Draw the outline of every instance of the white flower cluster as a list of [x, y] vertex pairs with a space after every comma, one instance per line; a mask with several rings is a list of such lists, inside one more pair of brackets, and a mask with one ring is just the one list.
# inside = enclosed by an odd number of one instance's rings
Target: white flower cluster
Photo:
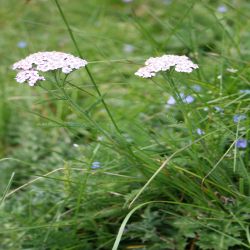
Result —
[[18, 72], [16, 78], [15, 78], [17, 82], [22, 83], [26, 81], [28, 81], [28, 82], [30, 86], [34, 86], [37, 81], [44, 81], [45, 79], [44, 77], [39, 75], [38, 71], [34, 70], [22, 70]]
[[27, 81], [30, 86], [34, 86], [37, 81], [42, 81], [46, 79], [39, 75], [39, 71], [44, 72], [56, 70], [61, 69], [63, 73], [68, 74], [74, 70], [83, 67], [87, 65], [87, 61], [69, 54], [61, 52], [51, 51], [53, 52], [40, 52], [32, 54], [25, 58], [17, 62], [13, 65], [13, 69], [19, 71], [15, 79], [18, 83], [23, 83]]
[[175, 71], [180, 72], [191, 73], [193, 70], [198, 68], [198, 65], [193, 63], [187, 56], [166, 55], [164, 55], [160, 57], [152, 57], [148, 59], [145, 63], [146, 66], [142, 67], [134, 74], [140, 77], [147, 78], [154, 77], [157, 72], [162, 71], [166, 71], [170, 69], [170, 67], [176, 66], [175, 67]]

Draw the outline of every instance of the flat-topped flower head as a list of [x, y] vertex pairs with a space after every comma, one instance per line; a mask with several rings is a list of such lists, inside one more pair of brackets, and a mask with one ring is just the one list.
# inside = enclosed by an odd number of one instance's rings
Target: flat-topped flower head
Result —
[[164, 55], [160, 57], [152, 57], [148, 59], [145, 63], [145, 66], [139, 69], [135, 74], [136, 75], [143, 78], [149, 78], [155, 76], [156, 73], [160, 71], [165, 71], [170, 70], [171, 67], [174, 67], [175, 71], [180, 72], [191, 73], [193, 70], [198, 68], [198, 65], [193, 63], [187, 56], [166, 55]]
[[39, 75], [39, 71], [42, 72], [52, 71], [61, 69], [62, 73], [68, 74], [74, 70], [78, 69], [87, 65], [87, 61], [69, 54], [61, 52], [51, 51], [53, 52], [39, 52], [32, 54], [25, 58], [17, 62], [13, 65], [13, 69], [19, 71], [16, 77], [17, 82], [23, 83], [24, 82], [28, 82], [29, 85], [32, 86], [38, 81], [45, 80], [45, 78]]

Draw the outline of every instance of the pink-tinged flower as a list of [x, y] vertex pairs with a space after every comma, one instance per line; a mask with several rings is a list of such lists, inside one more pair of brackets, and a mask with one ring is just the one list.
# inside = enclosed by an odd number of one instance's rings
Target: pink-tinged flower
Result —
[[27, 81], [30, 86], [34, 86], [37, 81], [44, 81], [45, 79], [44, 77], [39, 75], [38, 71], [34, 70], [23, 70], [19, 72], [18, 71], [16, 78], [15, 78], [17, 82], [22, 83], [26, 82]]
[[32, 86], [38, 81], [45, 80], [44, 77], [39, 75], [40, 72], [44, 72], [58, 70], [60, 69], [63, 73], [68, 74], [74, 70], [78, 69], [87, 65], [87, 61], [69, 54], [61, 52], [51, 51], [53, 52], [39, 52], [32, 54], [25, 58], [17, 62], [13, 65], [13, 69], [19, 71], [16, 77], [17, 82], [23, 83], [24, 82], [28, 82], [29, 85]]
[[195, 69], [199, 68], [197, 64], [195, 64], [186, 56], [166, 55], [164, 55], [160, 57], [152, 57], [148, 59], [145, 63], [146, 66], [142, 67], [134, 74], [140, 77], [147, 78], [149, 78], [156, 75], [154, 74], [160, 71], [166, 71], [170, 69], [171, 67], [175, 67], [175, 71], [180, 72], [190, 73]]

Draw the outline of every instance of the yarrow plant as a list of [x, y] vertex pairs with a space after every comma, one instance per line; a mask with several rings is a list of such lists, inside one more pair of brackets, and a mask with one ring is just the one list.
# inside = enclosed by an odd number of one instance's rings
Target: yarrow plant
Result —
[[180, 72], [190, 73], [195, 69], [199, 68], [198, 65], [193, 63], [187, 56], [169, 55], [164, 55], [160, 57], [152, 57], [147, 60], [146, 59], [145, 65], [147, 65], [143, 67], [138, 70], [135, 74], [136, 75], [143, 78], [150, 78], [156, 75], [157, 72], [170, 70], [171, 67], [175, 67], [175, 71]]
[[[88, 63], [87, 61], [79, 57], [76, 57], [70, 54], [54, 51], [49, 52], [39, 52], [32, 54], [25, 58], [17, 62], [12, 66], [13, 70], [17, 70], [18, 72], [15, 78], [17, 82], [22, 83], [27, 82], [30, 86], [34, 86], [37, 82], [46, 80], [44, 76], [39, 73], [44, 72], [52, 71], [61, 70], [62, 73], [67, 74], [71, 73], [73, 71], [86, 66]], [[101, 97], [101, 101], [117, 131], [120, 133], [119, 129], [114, 120], [110, 112], [108, 107], [105, 102], [92, 75], [87, 67], [86, 68], [89, 76], [99, 97]], [[83, 114], [84, 113], [68, 96], [64, 88], [60, 88], [67, 100], [79, 111]], [[84, 114], [85, 118], [90, 119]], [[66, 77], [63, 82], [64, 84]]]
[[52, 71], [60, 69], [63, 73], [68, 74], [74, 70], [78, 69], [87, 65], [87, 61], [69, 54], [61, 52], [51, 51], [53, 52], [39, 52], [32, 54], [25, 58], [17, 62], [13, 65], [13, 69], [18, 71], [16, 78], [15, 78], [17, 82], [22, 83], [27, 82], [30, 86], [34, 86], [38, 81], [44, 81], [45, 77], [38, 74], [41, 72], [45, 72]]

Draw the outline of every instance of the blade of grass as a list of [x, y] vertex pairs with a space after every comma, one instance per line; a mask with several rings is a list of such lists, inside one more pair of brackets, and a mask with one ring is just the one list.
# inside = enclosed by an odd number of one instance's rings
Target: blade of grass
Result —
[[10, 188], [14, 178], [15, 174], [15, 172], [12, 173], [7, 185], [2, 197], [0, 201], [0, 207], [2, 205], [5, 199]]

